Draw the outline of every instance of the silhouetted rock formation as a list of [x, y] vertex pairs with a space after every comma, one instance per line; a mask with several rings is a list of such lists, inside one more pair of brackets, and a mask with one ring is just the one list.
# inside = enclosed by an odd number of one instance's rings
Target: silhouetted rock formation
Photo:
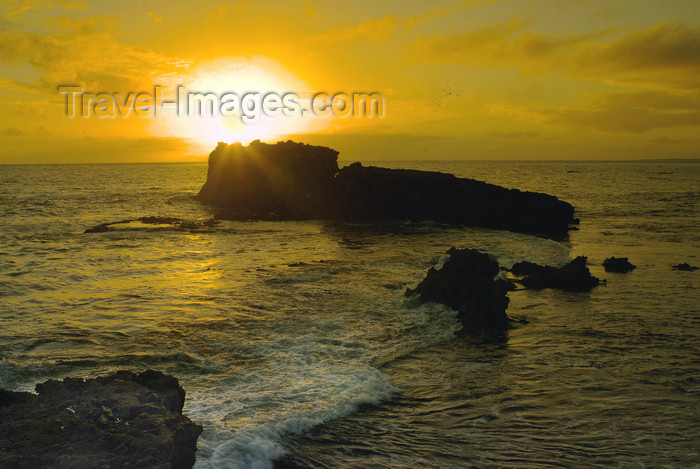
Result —
[[540, 265], [526, 261], [515, 263], [510, 270], [514, 275], [524, 277], [516, 281], [526, 287], [534, 289], [554, 288], [569, 291], [587, 291], [600, 284], [600, 280], [592, 275], [586, 265], [587, 258], [583, 256], [579, 256], [561, 268]]
[[698, 267], [690, 265], [691, 264], [686, 263], [683, 263], [672, 266], [672, 270], [685, 271], [693, 271], [698, 269]]
[[254, 141], [247, 148], [239, 144], [228, 145], [220, 143], [210, 155], [207, 180], [197, 196], [202, 202], [228, 209], [219, 216], [230, 219], [321, 219], [352, 222], [417, 221], [426, 220], [455, 225], [475, 226], [555, 236], [565, 236], [569, 224], [575, 223], [573, 206], [549, 195], [504, 188], [471, 179], [458, 178], [449, 174], [412, 170], [398, 170], [374, 167], [364, 167], [358, 163], [339, 169], [337, 165], [337, 150], [288, 141], [270, 145]]
[[338, 169], [337, 160], [338, 152], [327, 147], [315, 146], [290, 141], [269, 145], [255, 140], [246, 147], [238, 143], [230, 145], [221, 143], [210, 153], [207, 180], [196, 197], [201, 201], [215, 206], [229, 208], [228, 217], [236, 219], [314, 219], [325, 213], [328, 198]]
[[152, 370], [138, 374], [128, 371], [120, 371], [108, 376], [93, 379], [67, 378], [62, 381], [52, 380], [36, 385], [37, 394], [21, 392], [0, 391], [0, 466], [18, 468], [59, 467], [73, 468], [126, 467], [191, 468], [195, 461], [196, 442], [203, 428], [181, 414], [186, 393], [174, 377]]
[[495, 278], [499, 272], [499, 264], [488, 255], [475, 250], [451, 248], [448, 252], [449, 258], [439, 271], [432, 267], [415, 289], [406, 291], [406, 296], [418, 295], [421, 302], [432, 302], [441, 303], [458, 311], [458, 317], [462, 323], [466, 333], [486, 331], [502, 331], [508, 328], [509, 322], [506, 312], [509, 300], [506, 294], [508, 287], [507, 282]]
[[556, 236], [565, 234], [569, 224], [574, 222], [572, 206], [549, 195], [508, 189], [472, 179], [458, 178], [450, 174], [413, 170], [363, 167], [358, 162], [341, 169], [336, 177], [337, 195], [334, 201], [335, 215], [341, 220], [364, 222], [403, 220], [419, 221], [428, 220], [446, 224], [474, 226]]
[[625, 273], [635, 270], [636, 266], [630, 263], [627, 257], [616, 258], [615, 256], [608, 258], [602, 263], [606, 272]]

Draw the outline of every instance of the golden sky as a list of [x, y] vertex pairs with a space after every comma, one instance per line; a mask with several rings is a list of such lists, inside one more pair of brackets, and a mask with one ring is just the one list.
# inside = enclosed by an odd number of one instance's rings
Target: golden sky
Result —
[[234, 141], [241, 128], [212, 119], [180, 118], [171, 113], [157, 117], [65, 117], [65, 98], [56, 91], [59, 85], [76, 85], [93, 92], [126, 93], [150, 92], [156, 84], [171, 90], [178, 84], [242, 92], [244, 88], [282, 88], [299, 93], [380, 92], [386, 100], [383, 118], [294, 118], [250, 134], [269, 142], [289, 138], [339, 149], [341, 160], [468, 159], [592, 159], [699, 158], [700, 149], [700, 3], [696, 0], [587, 0], [323, 1], [319, 0], [227, 1], [133, 0], [107, 1], [53, 0], [1, 0], [0, 5], [0, 163], [162, 161], [203, 161], [219, 139]]

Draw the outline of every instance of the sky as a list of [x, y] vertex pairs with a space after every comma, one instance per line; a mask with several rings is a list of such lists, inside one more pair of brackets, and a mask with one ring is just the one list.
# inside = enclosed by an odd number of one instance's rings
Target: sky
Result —
[[[170, 161], [204, 161], [217, 142], [293, 140], [335, 147], [341, 160], [615, 160], [700, 157], [700, 3], [696, 0], [570, 0], [339, 1], [321, 0], [218, 1], [146, 0], [94, 1], [83, 0], [2, 0], [0, 10], [0, 163], [96, 163]], [[67, 117], [66, 94], [59, 93], [60, 86], [75, 86], [87, 93], [109, 93], [127, 100], [130, 93], [152, 92], [157, 84], [165, 97], [175, 96], [177, 85], [196, 91], [268, 92], [282, 90], [299, 94], [304, 102], [316, 93], [380, 93], [384, 100], [382, 117], [275, 117], [246, 126], [236, 117], [181, 117], [165, 109], [159, 116], [130, 114], [124, 117]]]

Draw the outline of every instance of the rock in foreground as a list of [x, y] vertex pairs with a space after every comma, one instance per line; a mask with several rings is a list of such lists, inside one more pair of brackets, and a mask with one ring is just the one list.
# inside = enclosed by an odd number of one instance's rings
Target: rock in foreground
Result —
[[407, 290], [406, 296], [418, 295], [421, 302], [432, 302], [441, 303], [458, 311], [458, 317], [462, 323], [466, 333], [489, 331], [505, 331], [509, 326], [509, 320], [506, 314], [509, 299], [506, 294], [508, 289], [507, 282], [495, 278], [499, 272], [499, 264], [488, 255], [475, 250], [451, 248], [448, 252], [449, 258], [439, 271], [432, 267], [425, 277], [414, 290]]
[[0, 391], [0, 467], [25, 468], [53, 467], [58, 468], [191, 468], [195, 461], [196, 442], [203, 428], [181, 414], [186, 393], [174, 377], [152, 370], [138, 374], [128, 371], [120, 371], [108, 376], [93, 379], [67, 378], [62, 381], [50, 380], [36, 386], [36, 393]]
[[603, 263], [604, 268], [606, 272], [622, 273], [626, 273], [633, 270], [637, 267], [629, 262], [628, 258], [624, 257], [617, 258], [613, 256], [614, 257], [607, 258]]
[[579, 256], [561, 268], [540, 265], [526, 261], [515, 263], [510, 270], [514, 275], [524, 277], [516, 281], [527, 288], [536, 289], [552, 288], [570, 291], [588, 291], [602, 282], [596, 277], [592, 276], [586, 264], [587, 258], [583, 256]]
[[318, 219], [353, 222], [420, 221], [425, 220], [455, 225], [474, 226], [553, 236], [564, 236], [570, 223], [575, 223], [573, 206], [550, 195], [505, 188], [479, 181], [436, 172], [365, 167], [358, 163], [339, 169], [337, 163], [338, 152], [329, 148], [288, 141], [270, 145], [255, 141], [248, 146], [219, 144], [210, 154], [207, 180], [197, 196], [200, 201], [227, 209], [222, 218], [237, 219]]

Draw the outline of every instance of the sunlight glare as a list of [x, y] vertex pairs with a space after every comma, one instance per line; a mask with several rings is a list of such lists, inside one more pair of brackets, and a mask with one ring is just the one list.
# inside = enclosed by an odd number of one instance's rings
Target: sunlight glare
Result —
[[[189, 92], [214, 93], [220, 95], [231, 92], [241, 96], [247, 93], [259, 92], [263, 95], [271, 91], [281, 95], [287, 92], [294, 92], [302, 96], [309, 90], [309, 86], [280, 65], [268, 59], [257, 57], [222, 58], [201, 65], [191, 72], [191, 78], [186, 83], [182, 83]], [[174, 112], [167, 115], [167, 127], [168, 133], [208, 146], [220, 141], [229, 143], [238, 142], [245, 144], [257, 139], [265, 141], [274, 141], [282, 139], [289, 135], [310, 132], [312, 125], [311, 119], [281, 115], [274, 117], [264, 116], [258, 109], [259, 117], [254, 123], [243, 123], [239, 115], [227, 116], [176, 116]], [[177, 83], [170, 86], [175, 90]]]

